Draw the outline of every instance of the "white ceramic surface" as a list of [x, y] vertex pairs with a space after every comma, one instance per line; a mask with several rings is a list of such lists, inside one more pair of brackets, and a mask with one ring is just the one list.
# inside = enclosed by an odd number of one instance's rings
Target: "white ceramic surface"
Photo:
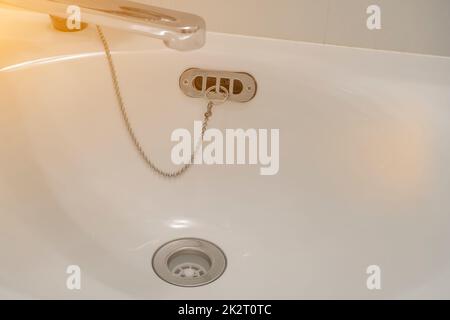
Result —
[[[185, 54], [169, 50], [159, 41], [107, 30], [130, 116], [146, 151], [160, 164], [170, 169], [170, 133], [176, 128], [191, 128], [204, 112], [205, 102], [185, 97], [178, 88], [178, 77], [186, 68], [195, 67], [251, 72], [258, 81], [259, 95], [249, 104], [227, 104], [216, 108], [211, 125], [217, 128], [280, 128], [280, 173], [272, 177], [260, 176], [257, 166], [197, 166], [181, 180], [167, 181], [154, 176], [140, 159], [128, 137], [118, 109], [101, 45], [93, 27], [76, 34], [59, 33], [51, 29], [47, 16], [1, 9], [0, 37], [0, 298], [53, 298], [231, 299], [357, 298], [450, 298], [450, 59], [210, 33], [205, 49]], [[222, 278], [207, 287], [184, 289], [162, 282], [151, 270], [151, 256], [161, 244], [180, 237], [200, 237], [214, 242], [225, 251], [230, 265]], [[82, 291], [66, 290], [66, 267], [75, 264], [82, 268]], [[366, 267], [375, 264], [382, 268], [382, 291], [366, 290]]]

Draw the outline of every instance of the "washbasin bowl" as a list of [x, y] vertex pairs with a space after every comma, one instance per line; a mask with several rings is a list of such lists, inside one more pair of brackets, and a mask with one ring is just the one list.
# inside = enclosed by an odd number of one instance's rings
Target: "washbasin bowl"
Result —
[[[172, 169], [170, 132], [178, 128], [193, 129], [193, 120], [201, 120], [207, 101], [187, 97], [179, 90], [179, 76], [191, 67], [252, 73], [258, 83], [258, 95], [247, 104], [229, 103], [216, 107], [211, 126], [215, 128], [275, 128], [280, 130], [280, 171], [275, 176], [260, 176], [258, 166], [196, 166], [180, 180], [168, 180], [157, 177], [146, 167], [130, 141], [117, 104], [105, 55], [94, 26], [75, 34], [58, 33], [49, 26], [47, 16], [3, 9], [0, 25], [0, 140], [0, 298], [244, 299], [359, 298], [441, 298], [450, 296], [450, 200], [449, 193], [450, 169], [450, 58], [407, 54], [211, 33], [204, 48], [190, 52], [174, 52], [155, 40], [106, 29], [130, 118], [145, 150], [164, 168]], [[165, 283], [154, 273], [151, 263], [153, 254], [164, 242], [187, 237], [201, 238], [217, 243], [227, 256], [228, 266], [221, 278], [205, 287], [181, 288]], [[366, 287], [367, 266], [379, 265], [383, 273], [383, 290], [373, 292]], [[82, 290], [70, 291], [66, 287], [68, 265], [79, 265], [82, 271]]]

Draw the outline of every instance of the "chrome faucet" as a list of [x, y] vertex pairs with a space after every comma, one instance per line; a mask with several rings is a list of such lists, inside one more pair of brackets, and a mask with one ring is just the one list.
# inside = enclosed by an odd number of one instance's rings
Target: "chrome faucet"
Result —
[[200, 48], [204, 45], [206, 32], [205, 21], [201, 17], [187, 13], [166, 9], [125, 0], [0, 0], [0, 2], [30, 10], [49, 14], [52, 18], [53, 23], [56, 28], [60, 30], [64, 30], [65, 23], [69, 15], [68, 8], [79, 8], [80, 19], [84, 26], [89, 23], [115, 28], [160, 39], [170, 48], [182, 51], [192, 50]]

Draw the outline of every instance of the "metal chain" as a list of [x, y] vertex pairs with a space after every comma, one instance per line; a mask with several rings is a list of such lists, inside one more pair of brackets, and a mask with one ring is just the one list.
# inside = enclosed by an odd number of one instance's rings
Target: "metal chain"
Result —
[[[137, 137], [129, 119], [128, 113], [121, 93], [120, 85], [108, 42], [103, 32], [101, 27], [97, 25], [97, 31], [103, 44], [103, 45], [108, 62], [111, 74], [115, 92], [120, 109], [128, 132], [138, 152], [149, 167], [157, 174], [166, 178], [176, 178], [180, 177], [190, 169], [194, 163], [196, 154], [197, 154], [200, 147], [203, 143], [205, 134], [208, 127], [208, 123], [212, 115], [212, 110], [216, 103], [207, 96], [208, 102], [207, 111], [204, 115], [201, 136], [193, 152], [192, 151], [190, 162], [182, 167], [177, 171], [169, 172], [163, 170], [158, 167], [154, 163], [146, 153], [143, 148]], [[225, 88], [220, 88], [225, 91], [225, 96], [224, 100], [219, 102], [223, 102], [228, 98], [228, 93]]]

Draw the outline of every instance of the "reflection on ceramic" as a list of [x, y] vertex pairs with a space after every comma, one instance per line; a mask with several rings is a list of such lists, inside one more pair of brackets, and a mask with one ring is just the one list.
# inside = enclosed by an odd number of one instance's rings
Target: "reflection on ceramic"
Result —
[[105, 54], [101, 52], [91, 52], [93, 53], [71, 54], [65, 55], [52, 57], [42, 58], [34, 60], [29, 60], [19, 63], [6, 66], [1, 68], [0, 71], [1, 72], [17, 71], [18, 70], [36, 66], [41, 65], [49, 64], [66, 61], [74, 60], [78, 60], [83, 58], [99, 56], [103, 56]]
[[[450, 297], [450, 196], [450, 59], [446, 58], [366, 50], [209, 33], [207, 45], [201, 50], [187, 53], [174, 52], [153, 39], [107, 30], [132, 123], [146, 151], [163, 167], [172, 168], [170, 132], [178, 128], [191, 128], [204, 112], [205, 101], [186, 97], [179, 89], [178, 78], [188, 67], [248, 72], [258, 80], [258, 95], [248, 104], [228, 103], [216, 108], [211, 126], [217, 128], [251, 128], [280, 129], [280, 173], [272, 177], [260, 176], [258, 166], [197, 166], [182, 179], [167, 182], [151, 173], [136, 153], [121, 119], [101, 45], [93, 27], [76, 34], [55, 33], [45, 15], [0, 10], [0, 40], [0, 297], [65, 298], [133, 298], [184, 299], [188, 291], [165, 283], [152, 270], [151, 257], [161, 245], [175, 239], [190, 237], [205, 239], [217, 244], [226, 254], [229, 268], [217, 282], [189, 290], [189, 298], [411, 298]], [[68, 291], [65, 285], [67, 265], [80, 265], [82, 272], [82, 291]], [[366, 287], [366, 267], [378, 264], [382, 270], [382, 291], [369, 291]]]

